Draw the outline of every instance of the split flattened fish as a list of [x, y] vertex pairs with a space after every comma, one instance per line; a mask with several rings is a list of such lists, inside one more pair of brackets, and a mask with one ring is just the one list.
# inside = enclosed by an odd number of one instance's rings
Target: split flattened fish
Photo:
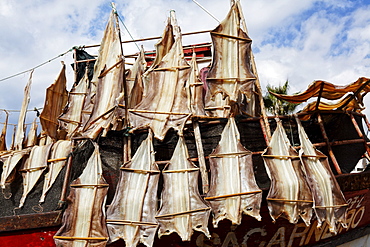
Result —
[[65, 165], [67, 161], [67, 157], [70, 153], [72, 148], [72, 144], [71, 141], [63, 140], [58, 140], [52, 147], [50, 154], [49, 160], [48, 171], [46, 175], [45, 173], [42, 195], [39, 201], [40, 203], [44, 202], [46, 194], [52, 186], [61, 171]]
[[326, 156], [315, 148], [309, 139], [298, 117], [296, 116], [298, 127], [299, 137], [301, 144], [301, 148], [299, 152], [299, 155], [304, 166], [304, 170], [307, 180], [312, 192], [314, 203], [314, 210], [316, 214], [318, 222], [318, 228], [325, 222], [328, 224], [330, 232], [337, 233], [336, 223], [340, 222], [346, 228], [346, 213], [347, 205], [345, 199], [330, 167]]
[[200, 196], [198, 189], [198, 183], [199, 169], [189, 160], [188, 151], [185, 142], [184, 137], [180, 136], [172, 157], [169, 164], [168, 164], [163, 172], [164, 185], [161, 197], [161, 206], [156, 217], [159, 223], [159, 229], [158, 236], [167, 235], [175, 232], [181, 237], [182, 241], [189, 241], [194, 230], [202, 232], [208, 237], [210, 237], [207, 226], [210, 213], [210, 209]]
[[94, 151], [89, 160], [81, 176], [72, 182], [70, 186], [70, 193], [67, 199], [68, 206], [63, 215], [63, 224], [54, 237], [56, 246], [71, 247], [105, 247], [108, 239], [108, 234], [105, 222], [106, 221], [105, 212], [105, 203], [108, 190], [108, 185], [102, 175], [102, 165], [98, 145], [94, 142]]
[[100, 46], [99, 55], [94, 68], [94, 75], [91, 84], [96, 84], [96, 94], [90, 96], [94, 98], [93, 102], [92, 112], [88, 120], [83, 129], [83, 135], [91, 139], [95, 139], [102, 130], [105, 134], [111, 127], [111, 124], [115, 122], [115, 116], [113, 112], [117, 106], [117, 99], [123, 90], [124, 72], [124, 61], [122, 53], [118, 30], [115, 21], [115, 13], [112, 11]]
[[252, 153], [243, 147], [240, 141], [240, 136], [234, 118], [230, 118], [222, 133], [220, 142], [214, 151], [210, 154], [209, 159], [211, 171], [211, 180], [210, 189], [205, 199], [209, 201], [214, 215], [213, 223], [216, 228], [220, 220], [228, 219], [234, 224], [241, 224], [242, 213], [255, 217], [258, 221], [262, 219], [259, 213], [262, 197], [262, 192], [257, 185], [254, 175], [252, 160]]
[[121, 238], [125, 241], [127, 247], [134, 247], [141, 243], [149, 247], [153, 245], [154, 238], [159, 224], [155, 221], [155, 215], [157, 208], [157, 190], [160, 171], [155, 163], [154, 151], [152, 141], [152, 133], [149, 133], [147, 139], [142, 142], [131, 161], [122, 166], [120, 179], [114, 198], [107, 211], [107, 224], [111, 243]]
[[1, 151], [5, 151], [7, 150], [6, 143], [6, 135], [8, 123], [9, 114], [5, 109], [4, 111], [6, 114], [6, 116], [2, 131], [0, 137], [0, 153]]
[[20, 200], [19, 208], [23, 207], [25, 201], [27, 196], [36, 184], [43, 173], [47, 167], [47, 162], [52, 144], [41, 146], [36, 146], [32, 147], [31, 152], [28, 158], [25, 162], [21, 170], [23, 179], [23, 192], [22, 196]]
[[288, 219], [290, 223], [297, 223], [300, 216], [308, 227], [312, 216], [312, 206], [313, 202], [312, 195], [307, 183], [298, 154], [291, 145], [280, 120], [276, 118], [277, 122], [277, 126], [275, 131], [273, 134], [269, 145], [262, 155], [265, 165], [267, 173], [271, 181], [270, 189], [267, 198], [269, 211], [271, 216], [274, 221], [279, 217], [282, 216]]
[[63, 114], [59, 118], [61, 128], [67, 132], [67, 139], [71, 139], [75, 134], [78, 129], [82, 124], [82, 117], [83, 113], [82, 113], [85, 100], [89, 83], [88, 73], [86, 72], [84, 76], [77, 85], [75, 85], [69, 93], [67, 106], [65, 108]]
[[58, 118], [62, 112], [62, 111], [66, 104], [68, 99], [68, 93], [66, 89], [66, 83], [65, 66], [63, 62], [63, 66], [58, 77], [55, 82], [48, 87], [46, 91], [46, 96], [44, 105], [43, 110], [40, 115], [40, 122], [42, 126], [43, 131], [54, 140], [59, 139], [58, 134], [58, 126], [59, 128]]
[[204, 95], [204, 86], [198, 75], [199, 75], [198, 65], [196, 59], [196, 54], [194, 51], [192, 58], [190, 66], [191, 66], [191, 70], [188, 81], [187, 80], [188, 95], [190, 95], [189, 99], [188, 100], [189, 108], [195, 116], [201, 116], [205, 115], [204, 106], [203, 93]]
[[24, 98], [23, 98], [21, 110], [19, 115], [17, 127], [14, 138], [14, 145], [13, 145], [15, 150], [22, 150], [23, 141], [25, 136], [25, 120], [28, 106], [30, 99], [30, 92], [32, 81], [32, 79], [33, 69], [30, 74], [29, 80], [25, 87], [24, 92]]
[[38, 118], [36, 117], [32, 123], [30, 128], [26, 139], [23, 144], [24, 148], [32, 147], [36, 145], [37, 145], [37, 140], [38, 142], [37, 135], [37, 130], [38, 126], [37, 121]]
[[130, 122], [134, 130], [149, 127], [153, 132], [156, 138], [163, 140], [168, 130], [172, 128], [181, 132], [191, 112], [186, 103], [188, 101], [188, 97], [185, 85], [190, 72], [190, 67], [184, 57], [181, 41], [181, 34], [180, 29], [176, 23], [176, 19], [172, 10], [171, 15], [171, 21], [175, 35], [175, 42], [159, 64], [151, 71], [149, 87], [146, 95], [141, 102], [135, 108], [130, 110]]
[[5, 153], [0, 156], [0, 158], [3, 162], [3, 168], [1, 176], [0, 185], [2, 189], [5, 189], [5, 185], [6, 183], [10, 183], [9, 179], [14, 171], [14, 169], [16, 166], [25, 155], [29, 154], [29, 153], [31, 149], [27, 148], [28, 149], [18, 150], [13, 150], [9, 152]]
[[238, 113], [232, 107], [238, 102], [241, 109], [246, 110], [249, 115], [256, 115], [255, 111], [252, 107], [255, 101], [255, 97], [254, 93], [256, 76], [252, 72], [250, 63], [251, 45], [251, 40], [245, 30], [241, 29], [241, 24], [244, 20], [241, 13], [240, 1], [235, 1], [226, 18], [211, 33], [212, 40], [214, 48], [214, 53], [211, 67], [207, 77], [207, 84], [209, 88], [206, 95], [205, 102], [207, 113], [211, 116], [224, 117], [228, 117], [230, 112]]

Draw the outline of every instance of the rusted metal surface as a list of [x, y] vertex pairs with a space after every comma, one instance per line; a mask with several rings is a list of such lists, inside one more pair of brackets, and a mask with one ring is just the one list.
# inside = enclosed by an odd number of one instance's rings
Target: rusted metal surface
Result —
[[59, 226], [61, 223], [62, 213], [61, 209], [57, 211], [47, 212], [43, 213], [35, 214], [20, 215], [4, 217], [0, 217], [0, 232], [6, 232], [19, 230], [39, 228]]

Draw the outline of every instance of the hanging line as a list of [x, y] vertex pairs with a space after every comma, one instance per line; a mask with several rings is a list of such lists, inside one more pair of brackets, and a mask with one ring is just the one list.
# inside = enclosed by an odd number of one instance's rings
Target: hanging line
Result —
[[24, 71], [2, 79], [0, 79], [0, 82], [4, 81], [23, 74], [29, 72], [46, 64], [58, 58], [63, 56], [72, 51], [75, 49], [78, 49], [82, 47], [75, 46], [73, 47], [67, 51], [55, 57], [32, 68]]
[[196, 4], [209, 15], [214, 19], [220, 24], [221, 22], [212, 14], [206, 9], [198, 2], [195, 0], [191, 0]]
[[126, 26], [120, 16], [117, 11], [114, 3], [112, 1], [111, 6], [114, 12], [122, 24], [132, 40], [135, 44], [138, 50], [140, 51], [140, 49], [138, 45], [135, 41], [135, 40]]

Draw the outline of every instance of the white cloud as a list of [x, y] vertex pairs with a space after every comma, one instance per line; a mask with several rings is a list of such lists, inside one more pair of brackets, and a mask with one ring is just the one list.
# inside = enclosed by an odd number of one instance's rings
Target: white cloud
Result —
[[[250, 36], [253, 40], [257, 66], [263, 87], [269, 84], [275, 85], [283, 83], [287, 78], [291, 83], [291, 92], [304, 90], [311, 81], [321, 79], [340, 84], [346, 84], [354, 81], [361, 76], [369, 77], [370, 57], [370, 16], [366, 13], [370, 11], [369, 5], [355, 5], [352, 1], [316, 0], [303, 1], [289, 0], [265, 0], [253, 1], [241, 0]], [[110, 1], [100, 0], [55, 0], [19, 1], [1, 0], [0, 5], [0, 75], [0, 79], [30, 68], [62, 53], [76, 45], [99, 44], [110, 10]], [[135, 39], [161, 35], [170, 10], [174, 9], [182, 31], [187, 32], [213, 29], [218, 23], [190, 0], [136, 0], [134, 1], [116, 1], [118, 12]], [[32, 89], [32, 99], [30, 107], [42, 107], [46, 87], [54, 81], [61, 67], [59, 61], [64, 60], [67, 65], [69, 79], [73, 73], [70, 69], [71, 54], [44, 66], [35, 71]], [[29, 78], [27, 74], [0, 83], [0, 108], [16, 109], [20, 107], [24, 86]], [[228, 0], [197, 1], [221, 21], [226, 15], [230, 5]], [[196, 35], [192, 37], [184, 37], [184, 44], [210, 42], [209, 35]], [[125, 54], [137, 53], [137, 48], [131, 44], [125, 46]], [[154, 49], [154, 41], [137, 43], [145, 45], [145, 49]], [[130, 39], [125, 29], [121, 26], [124, 41]], [[88, 49], [91, 53], [96, 54], [96, 49]]]

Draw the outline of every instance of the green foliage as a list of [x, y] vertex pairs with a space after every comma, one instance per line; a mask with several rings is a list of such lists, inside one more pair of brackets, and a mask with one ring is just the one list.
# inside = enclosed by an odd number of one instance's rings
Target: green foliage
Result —
[[289, 85], [289, 81], [287, 80], [284, 85], [275, 86], [267, 85], [267, 87], [266, 87], [268, 91], [263, 98], [266, 110], [271, 114], [276, 115], [285, 115], [293, 113], [297, 107], [300, 103], [297, 104], [288, 102], [277, 98], [273, 95], [268, 92], [273, 92], [279, 94], [284, 94], [284, 95], [288, 94]]

